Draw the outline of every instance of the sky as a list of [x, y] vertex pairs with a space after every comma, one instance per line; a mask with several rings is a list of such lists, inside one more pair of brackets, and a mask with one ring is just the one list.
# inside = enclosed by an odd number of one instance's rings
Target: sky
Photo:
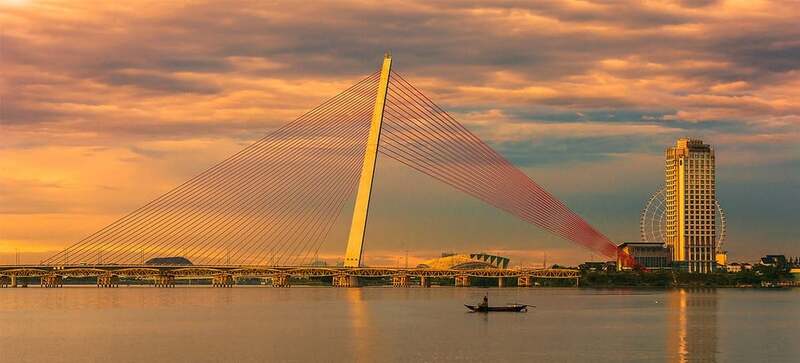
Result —
[[[639, 214], [649, 196], [663, 184], [663, 150], [680, 137], [701, 138], [715, 148], [717, 163], [717, 195], [729, 222], [725, 248], [733, 261], [751, 261], [766, 253], [800, 255], [800, 31], [800, 9], [795, 2], [737, 1], [557, 1], [457, 1], [217, 2], [187, 1], [129, 2], [0, 0], [0, 263], [12, 263], [18, 251], [22, 262], [35, 263], [110, 223], [212, 165], [378, 69], [385, 50], [391, 50], [394, 69], [535, 180], [615, 242], [639, 240]], [[548, 234], [384, 157], [379, 159], [365, 247], [367, 264], [403, 264], [407, 250], [411, 264], [433, 257], [444, 251], [494, 253], [512, 257], [512, 264], [567, 263], [601, 258], [582, 248]], [[343, 217], [320, 252], [321, 258], [337, 260], [344, 252], [348, 221]]]

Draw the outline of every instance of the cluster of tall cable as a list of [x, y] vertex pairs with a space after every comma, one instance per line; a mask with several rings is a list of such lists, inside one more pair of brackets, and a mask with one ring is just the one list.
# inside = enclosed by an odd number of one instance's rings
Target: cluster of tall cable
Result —
[[249, 146], [152, 201], [46, 260], [44, 264], [141, 264], [155, 257], [184, 257], [197, 265], [296, 265], [306, 263], [318, 252], [345, 203], [353, 193], [359, 175], [379, 78], [376, 72], [293, 121], [273, 131]]
[[391, 73], [379, 150], [384, 155], [443, 182], [506, 212], [564, 238], [610, 257], [617, 257], [617, 247], [606, 237], [545, 190], [438, 106], [395, 71]]

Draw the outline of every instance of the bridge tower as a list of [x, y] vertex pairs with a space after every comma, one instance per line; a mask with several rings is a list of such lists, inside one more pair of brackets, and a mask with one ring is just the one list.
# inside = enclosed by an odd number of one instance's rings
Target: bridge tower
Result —
[[344, 267], [361, 267], [362, 252], [370, 198], [371, 194], [379, 142], [390, 73], [391, 69], [391, 56], [388, 52], [384, 58], [368, 137], [365, 152], [353, 214], [351, 228], [349, 234], [344, 263]]

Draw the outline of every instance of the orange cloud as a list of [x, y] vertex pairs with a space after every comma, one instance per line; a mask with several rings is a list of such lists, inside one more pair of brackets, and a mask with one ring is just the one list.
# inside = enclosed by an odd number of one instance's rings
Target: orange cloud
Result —
[[[765, 1], [549, 2], [398, 2], [246, 3], [222, 6], [209, 2], [135, 4], [32, 0], [0, 3], [0, 21], [3, 25], [0, 121], [0, 252], [56, 250], [109, 222], [335, 94], [376, 69], [383, 50], [392, 50], [397, 70], [483, 138], [567, 198], [592, 187], [579, 179], [588, 164], [595, 175], [617, 167], [629, 174], [628, 183], [657, 181], [658, 167], [650, 168], [666, 146], [679, 136], [700, 136], [713, 143], [721, 154], [720, 163], [740, 171], [759, 162], [784, 170], [796, 165], [800, 138], [800, 29], [796, 25], [800, 10], [794, 3]], [[417, 226], [411, 230], [376, 218], [377, 230], [390, 241], [375, 246], [393, 256], [390, 244], [403, 239], [422, 245], [426, 229]], [[491, 245], [490, 233], [470, 246], [516, 249], [525, 245], [525, 231], [504, 245]], [[601, 190], [610, 193], [632, 187], [607, 176]], [[635, 238], [635, 214], [622, 230], [614, 239]], [[490, 232], [502, 235], [502, 221], [491, 221]], [[433, 234], [441, 238], [457, 222], [451, 221]], [[602, 209], [589, 209], [589, 218], [603, 218]], [[747, 180], [773, 180], [760, 174]], [[405, 222], [423, 223], [409, 216]]]

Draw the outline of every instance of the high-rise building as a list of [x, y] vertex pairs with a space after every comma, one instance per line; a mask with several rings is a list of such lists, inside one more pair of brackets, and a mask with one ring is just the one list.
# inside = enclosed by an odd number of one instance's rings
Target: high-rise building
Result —
[[666, 150], [665, 186], [666, 216], [666, 243], [672, 250], [673, 261], [678, 268], [686, 269], [690, 272], [705, 273], [713, 271], [716, 261], [716, 232], [715, 157], [712, 147], [699, 140], [682, 138], [677, 141], [675, 146]]

